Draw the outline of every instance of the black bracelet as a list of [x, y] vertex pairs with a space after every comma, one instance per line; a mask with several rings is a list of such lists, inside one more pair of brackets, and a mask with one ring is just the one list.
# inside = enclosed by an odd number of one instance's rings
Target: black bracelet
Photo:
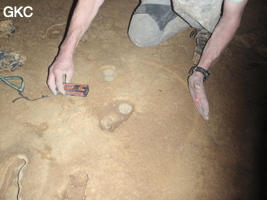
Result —
[[197, 71], [203, 74], [204, 75], [203, 82], [204, 82], [209, 78], [210, 74], [210, 72], [203, 68], [198, 66], [195, 66], [191, 68], [189, 72], [190, 75], [191, 73], [191, 75], [196, 71]]

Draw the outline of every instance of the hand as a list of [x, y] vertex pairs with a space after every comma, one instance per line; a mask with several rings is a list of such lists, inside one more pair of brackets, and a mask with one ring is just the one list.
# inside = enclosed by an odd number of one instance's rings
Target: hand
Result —
[[203, 83], [203, 76], [202, 74], [198, 72], [194, 72], [189, 78], [188, 80], [189, 84], [189, 89], [194, 102], [196, 106], [198, 111], [204, 120], [209, 120], [209, 104], [206, 95]]
[[71, 58], [63, 58], [59, 55], [50, 67], [49, 70], [49, 74], [47, 82], [50, 89], [53, 93], [55, 95], [57, 95], [56, 87], [57, 87], [59, 92], [63, 94], [65, 94], [65, 89], [64, 91], [62, 76], [65, 75], [66, 75], [66, 83], [70, 83], [74, 73], [74, 68], [73, 59]]

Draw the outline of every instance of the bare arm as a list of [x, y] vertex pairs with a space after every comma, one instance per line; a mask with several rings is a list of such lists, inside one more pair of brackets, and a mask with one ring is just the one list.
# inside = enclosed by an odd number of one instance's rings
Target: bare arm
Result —
[[98, 11], [104, 0], [79, 0], [74, 11], [66, 37], [61, 45], [59, 53], [54, 62], [49, 69], [48, 84], [52, 92], [56, 95], [56, 86], [62, 94], [65, 94], [63, 87], [62, 80], [62, 75], [66, 75], [66, 82], [71, 82], [72, 77], [74, 73], [73, 56], [77, 46], [81, 38], [86, 31], [89, 27], [92, 21], [96, 15]]
[[[229, 0], [224, 0], [224, 12], [211, 37], [207, 43], [205, 47], [202, 55], [198, 64], [201, 67], [208, 70], [214, 62], [220, 56], [222, 52], [229, 43], [230, 42], [239, 26], [243, 12], [245, 6], [248, 0], [238, 3], [234, 3]], [[195, 71], [188, 79], [189, 85], [189, 89], [193, 100], [196, 106], [198, 111], [201, 115], [204, 120], [209, 120], [209, 104], [206, 95], [203, 83], [203, 75], [199, 72]]]
[[235, 33], [239, 26], [244, 8], [248, 0], [244, 0], [243, 2], [238, 3], [234, 3], [229, 0], [225, 0], [224, 5], [224, 11], [222, 16], [211, 37], [206, 46], [199, 62], [198, 65], [206, 69], [209, 69], [214, 62], [220, 55], [225, 48], [232, 39]]
[[104, 1], [105, 0], [79, 0], [76, 7], [73, 15], [71, 21], [69, 29], [66, 37], [60, 48], [60, 52], [66, 56], [73, 56], [73, 55], [78, 44], [81, 38], [86, 31], [89, 27], [92, 21], [96, 15], [100, 7]]

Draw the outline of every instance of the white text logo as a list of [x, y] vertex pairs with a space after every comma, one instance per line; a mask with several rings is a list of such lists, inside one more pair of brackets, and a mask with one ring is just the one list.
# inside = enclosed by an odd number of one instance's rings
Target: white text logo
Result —
[[30, 6], [23, 7], [23, 6], [17, 8], [15, 5], [14, 8], [10, 6], [6, 6], [3, 11], [4, 16], [7, 17], [26, 17], [28, 18], [32, 16], [34, 14], [31, 12], [26, 10], [31, 10], [32, 12], [33, 8]]

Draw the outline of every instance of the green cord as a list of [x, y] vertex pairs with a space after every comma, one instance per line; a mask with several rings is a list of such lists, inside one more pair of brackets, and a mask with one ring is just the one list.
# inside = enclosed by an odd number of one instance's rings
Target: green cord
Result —
[[[42, 95], [42, 97], [34, 99], [30, 99], [27, 97], [23, 95], [23, 93], [25, 85], [24, 81], [22, 77], [16, 76], [6, 77], [0, 76], [0, 81], [2, 81], [6, 83], [8, 85], [19, 92], [17, 93], [22, 97], [19, 97], [15, 99], [12, 101], [13, 103], [19, 99], [23, 98], [24, 99], [28, 100], [29, 101], [35, 101], [40, 99], [55, 96], [53, 95]], [[9, 82], [8, 80], [14, 80], [16, 79], [21, 80], [21, 86], [19, 87]]]
[[[51, 95], [42, 95], [42, 97], [34, 99], [30, 99], [27, 97], [23, 95], [23, 93], [25, 85], [23, 78], [18, 76], [6, 77], [0, 76], [0, 81], [2, 81], [6, 83], [8, 85], [19, 92], [17, 93], [22, 97], [19, 97], [15, 99], [12, 101], [13, 103], [19, 99], [23, 98], [24, 99], [28, 100], [29, 101], [34, 101], [44, 98], [53, 96]], [[9, 82], [8, 80], [17, 80], [15, 79], [20, 80], [21, 80], [21, 86], [19, 87]]]
[[[23, 92], [24, 90], [25, 85], [24, 81], [22, 77], [16, 76], [6, 77], [0, 76], [0, 81], [2, 81], [6, 83], [6, 84], [20, 92]], [[9, 82], [8, 80], [17, 80], [15, 79], [20, 80], [21, 80], [21, 86], [19, 87]]]

